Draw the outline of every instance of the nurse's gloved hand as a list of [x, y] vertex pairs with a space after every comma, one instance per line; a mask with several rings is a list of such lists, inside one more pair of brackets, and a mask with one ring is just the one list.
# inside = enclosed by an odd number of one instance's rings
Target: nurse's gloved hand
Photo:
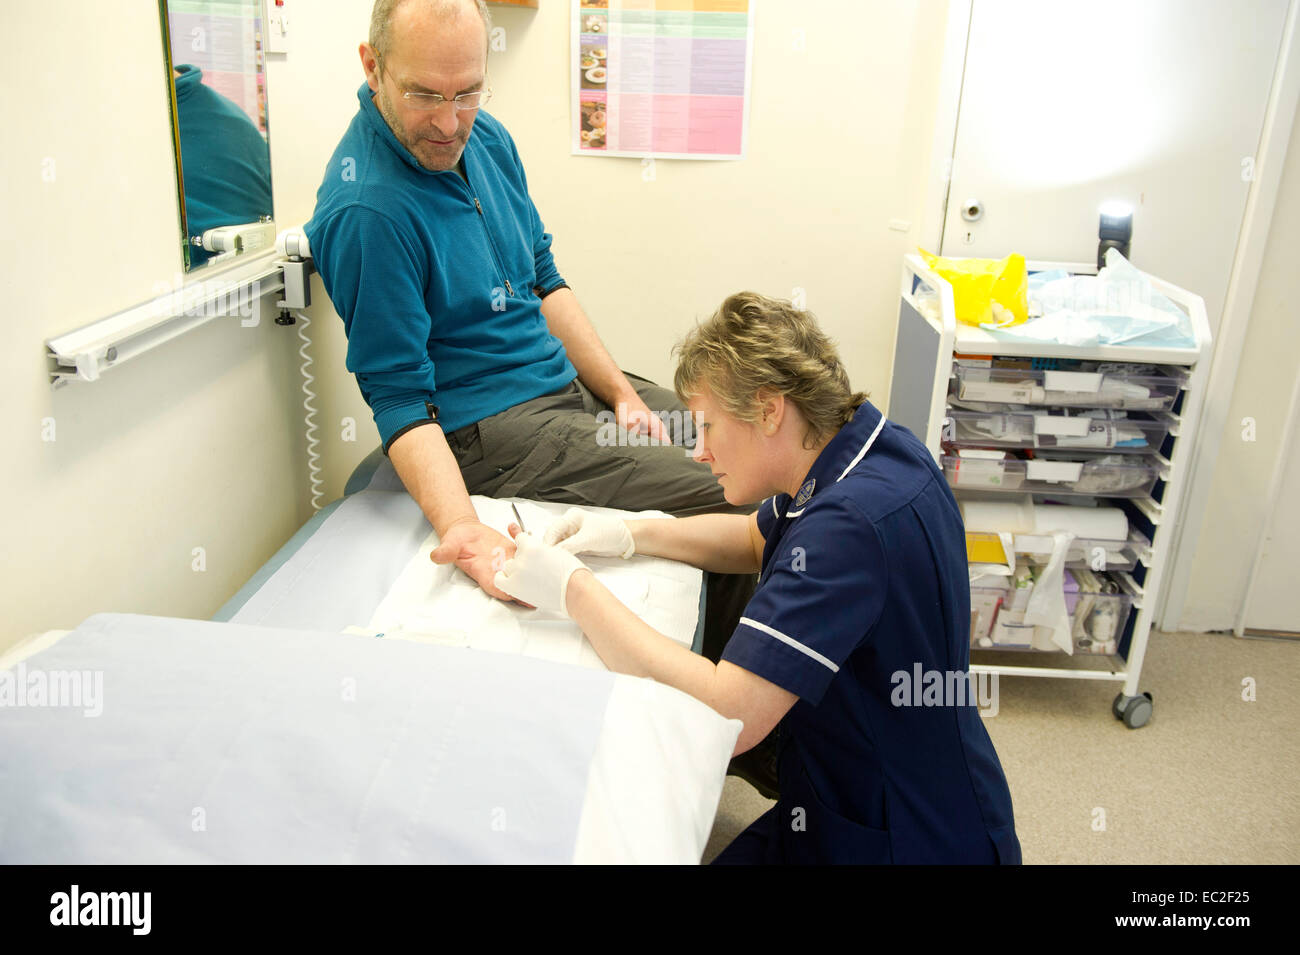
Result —
[[517, 599], [540, 609], [568, 616], [565, 597], [570, 578], [576, 571], [588, 569], [577, 557], [563, 549], [543, 543], [528, 533], [520, 532], [515, 537], [516, 555], [505, 562], [503, 569], [496, 574], [494, 581], [497, 587]]
[[598, 556], [629, 558], [635, 553], [635, 544], [632, 534], [623, 520], [612, 515], [591, 513], [577, 508], [570, 508], [563, 517], [550, 525], [544, 534], [544, 542], [549, 545], [556, 545], [574, 554], [586, 553]]

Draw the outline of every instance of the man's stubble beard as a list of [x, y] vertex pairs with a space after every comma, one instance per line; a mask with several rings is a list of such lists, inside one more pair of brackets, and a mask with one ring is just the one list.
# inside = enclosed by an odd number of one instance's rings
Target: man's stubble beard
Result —
[[460, 157], [467, 142], [468, 136], [463, 134], [463, 128], [458, 128], [455, 140], [461, 145], [456, 154], [456, 160], [447, 166], [429, 166], [421, 156], [416, 147], [422, 140], [417, 138], [413, 141], [408, 138], [382, 86], [375, 95], [374, 99], [383, 119], [399, 142], [414, 156], [421, 167], [433, 171], [447, 171], [454, 168]]

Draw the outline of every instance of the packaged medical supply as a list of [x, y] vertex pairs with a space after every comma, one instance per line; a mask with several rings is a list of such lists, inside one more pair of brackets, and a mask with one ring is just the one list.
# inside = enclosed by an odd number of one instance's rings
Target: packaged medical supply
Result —
[[1077, 495], [1105, 495], [1115, 497], [1142, 497], [1152, 490], [1161, 472], [1159, 460], [1149, 455], [1114, 454], [1097, 457], [1083, 457], [1069, 451], [1057, 450], [1002, 451], [986, 449], [957, 448], [941, 456], [940, 462], [949, 484], [960, 490], [1021, 491]]
[[950, 409], [947, 416], [951, 426], [944, 432], [944, 440], [958, 446], [968, 445], [1034, 448], [1106, 449], [1124, 452], [1160, 448], [1169, 430], [1169, 419], [1148, 416], [1136, 417], [1125, 411], [1112, 409], [1082, 409], [1051, 412], [1044, 409], [1016, 411], [987, 411]]
[[1186, 348], [1196, 348], [1190, 318], [1169, 299], [1154, 289], [1149, 280], [1113, 247], [1106, 252], [1105, 266], [1097, 275], [1057, 276], [1043, 283], [1034, 283], [1034, 306], [1042, 315], [1013, 329], [986, 321], [982, 326], [995, 336], [1020, 341], [1062, 343], [1077, 346], [1120, 344]]
[[953, 287], [955, 319], [966, 324], [979, 325], [996, 320], [999, 328], [1025, 322], [1028, 316], [1027, 273], [1023, 256], [1014, 253], [1001, 260], [974, 258], [947, 258], [934, 255], [923, 249], [918, 249], [926, 263]]
[[1026, 367], [1023, 361], [996, 359], [985, 361], [959, 359], [954, 362], [954, 373], [949, 386], [950, 401], [965, 410], [1003, 411], [1026, 406], [1053, 405], [1100, 409], [1158, 411], [1171, 409], [1186, 381], [1185, 372], [1171, 367], [1127, 362], [1103, 362], [1092, 360], [1058, 360], [1052, 368]]
[[[1014, 579], [985, 575], [971, 578], [971, 647], [1107, 655], [1116, 653], [1132, 608], [1132, 599], [1110, 575], [1081, 569], [1067, 569], [1053, 581], [1049, 568], [1037, 565], [1019, 567]], [[1055, 620], [1043, 621], [1044, 608]]]

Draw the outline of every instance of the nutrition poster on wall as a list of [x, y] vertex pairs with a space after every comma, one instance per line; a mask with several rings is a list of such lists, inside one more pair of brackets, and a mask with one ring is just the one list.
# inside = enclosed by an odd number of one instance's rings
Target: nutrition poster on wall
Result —
[[753, 0], [572, 0], [572, 145], [574, 154], [695, 159], [743, 159], [746, 139], [753, 29]]

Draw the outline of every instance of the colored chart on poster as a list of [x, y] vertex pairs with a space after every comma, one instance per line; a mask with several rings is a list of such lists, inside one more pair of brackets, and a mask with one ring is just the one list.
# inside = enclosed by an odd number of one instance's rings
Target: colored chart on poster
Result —
[[572, 0], [572, 150], [579, 155], [705, 159], [743, 159], [746, 140], [752, 54], [754, 0]]
[[202, 82], [240, 107], [263, 135], [267, 134], [265, 78], [261, 34], [262, 0], [168, 0], [168, 14], [173, 63], [191, 65], [202, 71]]

